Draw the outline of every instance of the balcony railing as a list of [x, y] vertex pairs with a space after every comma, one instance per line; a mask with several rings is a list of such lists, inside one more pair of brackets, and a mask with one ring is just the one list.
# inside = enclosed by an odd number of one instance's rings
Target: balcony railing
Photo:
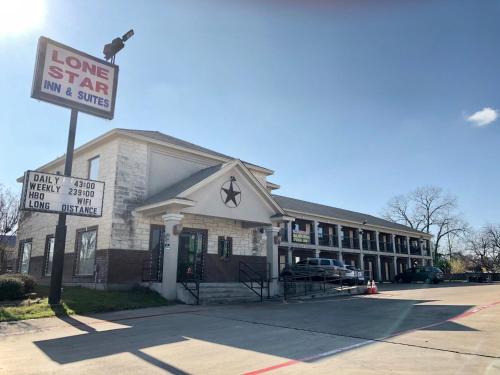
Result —
[[386, 242], [380, 241], [379, 244], [379, 248], [381, 252], [388, 252], [392, 253], [393, 251], [393, 249], [392, 242]]
[[410, 254], [415, 255], [421, 255], [421, 251], [419, 247], [417, 246], [410, 246]]
[[366, 250], [373, 251], [377, 251], [376, 242], [375, 240], [371, 240], [363, 239], [363, 249]]
[[406, 244], [396, 243], [396, 252], [399, 253], [408, 253], [408, 250]]
[[338, 247], [338, 237], [335, 235], [325, 235], [318, 237], [318, 245], [322, 246], [337, 247]]
[[355, 249], [359, 249], [359, 239], [355, 238], [348, 237], [344, 237], [342, 241], [342, 247], [344, 248]]

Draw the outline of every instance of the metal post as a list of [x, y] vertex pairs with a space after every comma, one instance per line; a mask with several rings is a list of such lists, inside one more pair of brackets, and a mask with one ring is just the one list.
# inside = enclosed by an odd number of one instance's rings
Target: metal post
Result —
[[[49, 302], [50, 305], [55, 305], [60, 303], [64, 260], [66, 233], [67, 229], [66, 224], [66, 214], [63, 213], [59, 214], [58, 223], [56, 227], [53, 260], [50, 285]], [[64, 176], [71, 177], [76, 127], [77, 124], [78, 110], [72, 109], [68, 136], [67, 149], [65, 160]]]

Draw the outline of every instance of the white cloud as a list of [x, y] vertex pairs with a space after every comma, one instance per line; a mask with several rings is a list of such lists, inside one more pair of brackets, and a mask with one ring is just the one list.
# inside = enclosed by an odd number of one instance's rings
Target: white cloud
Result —
[[476, 126], [481, 127], [489, 125], [497, 119], [499, 115], [498, 110], [493, 109], [489, 107], [486, 107], [481, 110], [476, 112], [467, 118], [467, 122], [468, 121], [472, 123]]

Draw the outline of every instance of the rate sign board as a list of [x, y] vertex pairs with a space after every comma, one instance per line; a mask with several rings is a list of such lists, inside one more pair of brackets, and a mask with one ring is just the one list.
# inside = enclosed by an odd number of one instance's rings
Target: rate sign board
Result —
[[42, 212], [47, 213], [63, 213], [69, 215], [96, 217], [102, 216], [102, 210], [104, 190], [104, 182], [74, 177], [67, 177], [55, 174], [32, 171], [27, 171], [24, 176], [23, 191], [21, 202], [21, 210]]
[[113, 119], [114, 111], [118, 77], [118, 66], [92, 56], [42, 36], [39, 38], [36, 63], [31, 97], [108, 119]]

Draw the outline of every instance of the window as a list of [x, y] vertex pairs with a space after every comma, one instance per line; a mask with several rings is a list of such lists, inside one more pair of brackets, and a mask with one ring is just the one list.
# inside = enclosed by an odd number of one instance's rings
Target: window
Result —
[[51, 276], [51, 274], [53, 259], [54, 249], [55, 239], [53, 235], [49, 235], [46, 239], [45, 249], [46, 252], [44, 272], [44, 276]]
[[163, 273], [164, 245], [165, 229], [165, 225], [151, 225], [150, 230], [150, 250], [151, 254], [149, 276], [149, 281], [156, 281], [161, 282]]
[[228, 259], [232, 254], [232, 237], [228, 237], [220, 236], [218, 238], [218, 252], [219, 256], [223, 259]]
[[31, 240], [25, 240], [20, 242], [20, 246], [19, 267], [19, 272], [24, 274], [28, 274], [29, 270], [31, 252], [32, 248], [32, 244]]
[[93, 229], [89, 230], [83, 230], [77, 232], [77, 254], [76, 275], [81, 276], [89, 275], [93, 275], [94, 273], [95, 256], [97, 235], [97, 229]]
[[343, 268], [344, 267], [344, 263], [342, 261], [338, 260], [334, 260], [336, 259], [332, 260], [332, 261], [335, 266]]
[[94, 180], [98, 180], [99, 176], [99, 162], [100, 158], [101, 157], [97, 156], [88, 161], [88, 178]]
[[330, 260], [326, 259], [322, 259], [320, 263], [322, 264], [320, 265], [325, 265], [330, 266], [331, 264]]

